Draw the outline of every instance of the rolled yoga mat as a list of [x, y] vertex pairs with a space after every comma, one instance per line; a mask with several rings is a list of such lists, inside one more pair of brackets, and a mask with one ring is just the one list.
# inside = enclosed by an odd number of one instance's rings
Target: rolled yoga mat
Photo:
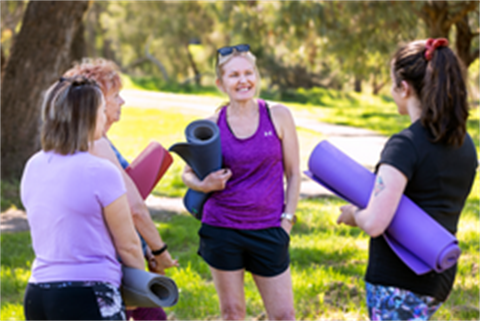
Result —
[[130, 177], [132, 178], [143, 199], [146, 199], [156, 185], [163, 176], [172, 163], [173, 159], [166, 149], [157, 142], [154, 141], [149, 144], [129, 166], [125, 170]]
[[[222, 154], [219, 128], [215, 123], [209, 120], [198, 120], [191, 123], [186, 127], [185, 134], [187, 142], [174, 144], [168, 150], [176, 153], [189, 165], [200, 180], [202, 180], [211, 172], [221, 169], [222, 163]], [[184, 197], [184, 204], [186, 208], [192, 215], [198, 219], [202, 217], [203, 206], [211, 193], [208, 194], [189, 189]]]
[[[178, 301], [178, 290], [174, 281], [167, 277], [141, 270], [122, 266], [122, 296], [126, 306], [145, 307], [156, 307], [160, 306], [164, 307], [173, 306]], [[143, 199], [147, 197], [165, 173], [173, 161], [172, 156], [157, 142], [151, 142], [129, 166], [125, 170], [133, 180]]]
[[141, 307], [169, 307], [175, 305], [178, 300], [178, 289], [175, 282], [171, 279], [165, 276], [133, 268], [123, 266], [122, 269], [123, 277], [121, 290], [123, 299], [126, 306]]
[[[442, 272], [455, 264], [459, 257], [461, 252], [456, 238], [431, 217], [404, 195], [403, 195], [391, 223], [384, 233], [383, 236], [389, 245], [402, 261], [418, 275], [424, 274], [432, 270]], [[374, 187], [375, 175], [336, 148], [327, 141], [322, 141], [315, 148], [309, 157], [309, 170], [305, 174], [338, 196], [360, 208], [365, 208], [368, 204], [371, 193]]]

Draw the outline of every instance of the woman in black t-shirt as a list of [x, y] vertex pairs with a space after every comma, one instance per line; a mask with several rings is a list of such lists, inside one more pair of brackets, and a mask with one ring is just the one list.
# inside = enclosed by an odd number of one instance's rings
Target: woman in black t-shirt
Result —
[[401, 319], [429, 319], [446, 299], [451, 291], [456, 272], [456, 265], [442, 273], [432, 272], [422, 275], [417, 275], [399, 259], [381, 236], [391, 222], [403, 193], [452, 234], [456, 234], [459, 217], [472, 186], [477, 164], [476, 150], [471, 138], [466, 131], [466, 123], [468, 115], [467, 94], [462, 67], [457, 57], [448, 46], [448, 41], [442, 38], [411, 42], [397, 51], [392, 60], [391, 68], [392, 88], [391, 92], [400, 114], [409, 115], [412, 124], [406, 129], [390, 138], [382, 152], [380, 161], [377, 166], [376, 181], [367, 207], [362, 210], [352, 205], [343, 206], [337, 222], [359, 227], [370, 235], [369, 258], [366, 276], [367, 305], [370, 318], [374, 320]]

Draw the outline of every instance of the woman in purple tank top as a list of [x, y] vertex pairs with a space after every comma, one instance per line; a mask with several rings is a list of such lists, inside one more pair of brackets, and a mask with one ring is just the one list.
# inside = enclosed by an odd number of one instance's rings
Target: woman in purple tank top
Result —
[[[249, 45], [238, 45], [231, 47], [222, 47], [217, 52], [216, 72], [218, 88], [229, 96], [229, 103], [218, 110], [210, 119], [219, 125], [224, 169], [211, 173], [201, 182], [190, 167], [186, 166], [182, 179], [189, 188], [206, 193], [214, 192], [204, 205], [198, 252], [209, 265], [219, 298], [222, 318], [228, 320], [244, 319], [246, 311], [244, 289], [244, 275], [246, 270], [251, 273], [262, 297], [269, 319], [290, 320], [295, 318], [292, 287], [289, 265], [290, 261], [288, 251], [291, 229], [294, 223], [300, 185], [299, 155], [298, 140], [292, 115], [286, 107], [278, 104], [269, 108], [263, 100], [254, 99], [260, 88], [260, 79], [254, 56], [250, 51]], [[284, 176], [287, 184], [284, 189]]]

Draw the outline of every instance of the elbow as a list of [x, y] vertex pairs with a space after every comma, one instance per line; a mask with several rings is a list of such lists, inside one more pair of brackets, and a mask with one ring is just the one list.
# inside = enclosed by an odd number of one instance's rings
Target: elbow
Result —
[[126, 244], [119, 247], [116, 250], [121, 259], [123, 264], [130, 267], [142, 269], [143, 264], [143, 260], [141, 246], [139, 241], [137, 242], [132, 242], [128, 245]]
[[144, 220], [145, 216], [150, 214], [149, 213], [148, 210], [143, 202], [138, 202], [136, 203], [131, 205], [131, 212], [134, 223], [135, 222]]
[[129, 244], [125, 244], [119, 247], [117, 250], [119, 253], [121, 257], [126, 256], [135, 256], [140, 249], [141, 251], [141, 247], [140, 242], [137, 237], [137, 240], [129, 242]]
[[361, 225], [362, 230], [364, 230], [370, 237], [375, 238], [381, 235], [385, 232], [386, 229], [387, 228], [377, 222], [373, 221], [369, 221], [371, 222], [365, 222], [365, 223]]
[[285, 176], [287, 180], [287, 182], [294, 182], [300, 184], [301, 180], [301, 173], [299, 169], [297, 168], [288, 170], [285, 172]]

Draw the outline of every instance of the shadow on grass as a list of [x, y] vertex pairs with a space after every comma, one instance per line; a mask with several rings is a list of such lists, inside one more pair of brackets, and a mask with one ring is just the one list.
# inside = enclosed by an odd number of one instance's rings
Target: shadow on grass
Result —
[[324, 225], [316, 226], [312, 227], [309, 223], [306, 223], [301, 221], [294, 226], [293, 236], [294, 235], [304, 236], [314, 234], [324, 234], [327, 236], [333, 234], [338, 236], [349, 237], [360, 237], [366, 235], [362, 230], [358, 228], [354, 228], [343, 225]]
[[335, 251], [330, 252], [316, 249], [294, 248], [290, 249], [291, 264], [300, 269], [304, 269], [309, 267], [316, 268], [322, 268], [327, 269], [332, 268], [336, 270], [337, 272], [351, 277], [362, 276], [365, 271], [366, 261], [362, 259], [358, 249], [346, 249], [340, 253]]

